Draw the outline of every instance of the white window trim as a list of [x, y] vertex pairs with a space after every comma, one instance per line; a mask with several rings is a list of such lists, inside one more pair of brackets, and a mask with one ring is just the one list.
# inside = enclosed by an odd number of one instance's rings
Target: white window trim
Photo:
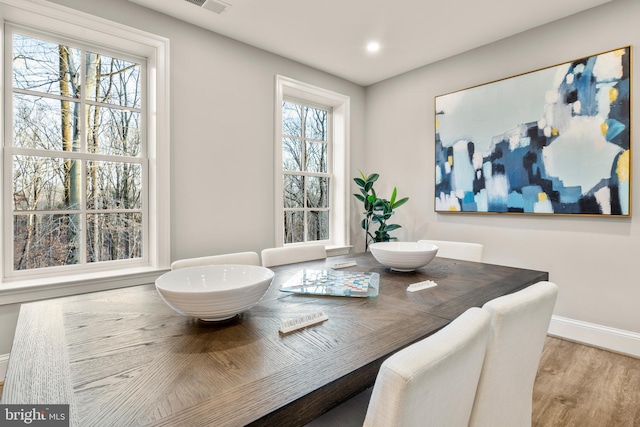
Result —
[[[112, 46], [118, 46], [147, 58], [148, 76], [147, 84], [148, 102], [147, 130], [149, 166], [149, 245], [148, 264], [142, 267], [94, 272], [29, 280], [5, 282], [0, 284], [0, 305], [106, 289], [150, 283], [161, 273], [168, 270], [170, 265], [170, 189], [169, 62], [169, 39], [116, 23], [43, 0], [0, 0], [0, 21], [44, 29], [49, 32], [63, 34], [74, 32], [81, 35], [81, 39], [91, 43]], [[4, 210], [0, 214], [0, 221], [4, 224]], [[6, 114], [4, 105], [0, 104], [2, 115]], [[0, 130], [4, 136], [4, 119]], [[1, 232], [4, 239], [5, 230], [3, 226]], [[4, 260], [4, 253], [0, 253], [0, 259]], [[4, 40], [4, 28], [0, 33]], [[0, 170], [3, 177], [6, 173]]]
[[[276, 75], [275, 94], [275, 135], [274, 139], [275, 191], [275, 247], [283, 246], [284, 236], [283, 223], [284, 219], [283, 200], [282, 155], [282, 106], [285, 96], [333, 108], [332, 145], [331, 151], [333, 158], [333, 178], [330, 184], [331, 203], [330, 230], [330, 239], [326, 244], [328, 252], [332, 255], [347, 253], [350, 246], [349, 237], [349, 205], [348, 200], [349, 184], [348, 175], [349, 171], [350, 97], [280, 75]], [[288, 246], [310, 244], [318, 242], [286, 244]]]

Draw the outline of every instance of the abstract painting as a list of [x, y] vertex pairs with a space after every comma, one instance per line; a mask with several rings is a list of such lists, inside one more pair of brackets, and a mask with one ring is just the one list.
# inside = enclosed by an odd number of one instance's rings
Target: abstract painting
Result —
[[631, 173], [630, 124], [631, 47], [628, 46], [498, 81], [435, 97], [435, 211], [440, 212], [461, 212], [630, 216]]

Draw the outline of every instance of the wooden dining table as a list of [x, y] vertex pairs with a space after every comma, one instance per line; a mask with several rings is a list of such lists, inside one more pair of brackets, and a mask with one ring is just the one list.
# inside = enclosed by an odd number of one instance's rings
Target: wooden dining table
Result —
[[[166, 305], [152, 284], [22, 304], [7, 372], [2, 399], [2, 404], [69, 404], [72, 426], [288, 426], [301, 426], [373, 384], [381, 363], [393, 353], [438, 331], [466, 310], [548, 278], [548, 272], [442, 258], [436, 258], [426, 266], [411, 272], [395, 272], [379, 264], [368, 252], [274, 267], [275, 277], [265, 296], [256, 306], [225, 322], [204, 322], [178, 314]], [[371, 298], [305, 295], [281, 292], [280, 287], [303, 269], [331, 269], [334, 264], [354, 260], [357, 264], [340, 271], [379, 273], [379, 295]], [[308, 315], [323, 311], [329, 319], [318, 324], [284, 334], [278, 330], [284, 320]], [[437, 286], [413, 292], [407, 292], [408, 285], [426, 280], [434, 281]]]

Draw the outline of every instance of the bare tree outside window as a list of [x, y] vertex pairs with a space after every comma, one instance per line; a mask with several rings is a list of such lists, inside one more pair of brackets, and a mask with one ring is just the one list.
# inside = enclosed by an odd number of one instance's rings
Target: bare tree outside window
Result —
[[289, 100], [282, 104], [283, 128], [282, 155], [283, 163], [284, 243], [294, 243], [325, 240], [329, 239], [329, 220], [330, 214], [329, 196], [330, 180], [329, 161], [330, 109], [308, 105]]
[[139, 258], [143, 256], [143, 183], [146, 172], [143, 160], [141, 70], [141, 64], [99, 53], [16, 33], [12, 39], [12, 69], [13, 137], [9, 147], [13, 168], [13, 267], [15, 271]]

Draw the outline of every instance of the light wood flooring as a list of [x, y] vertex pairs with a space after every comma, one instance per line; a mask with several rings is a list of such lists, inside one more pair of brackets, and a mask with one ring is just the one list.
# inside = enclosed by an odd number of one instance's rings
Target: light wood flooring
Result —
[[[533, 418], [532, 427], [640, 427], [640, 359], [630, 357], [552, 337], [547, 337], [534, 389], [533, 402]], [[2, 383], [0, 383], [0, 397], [2, 393]]]
[[618, 354], [552, 337], [547, 337], [534, 387], [532, 427], [640, 427], [640, 359]]

